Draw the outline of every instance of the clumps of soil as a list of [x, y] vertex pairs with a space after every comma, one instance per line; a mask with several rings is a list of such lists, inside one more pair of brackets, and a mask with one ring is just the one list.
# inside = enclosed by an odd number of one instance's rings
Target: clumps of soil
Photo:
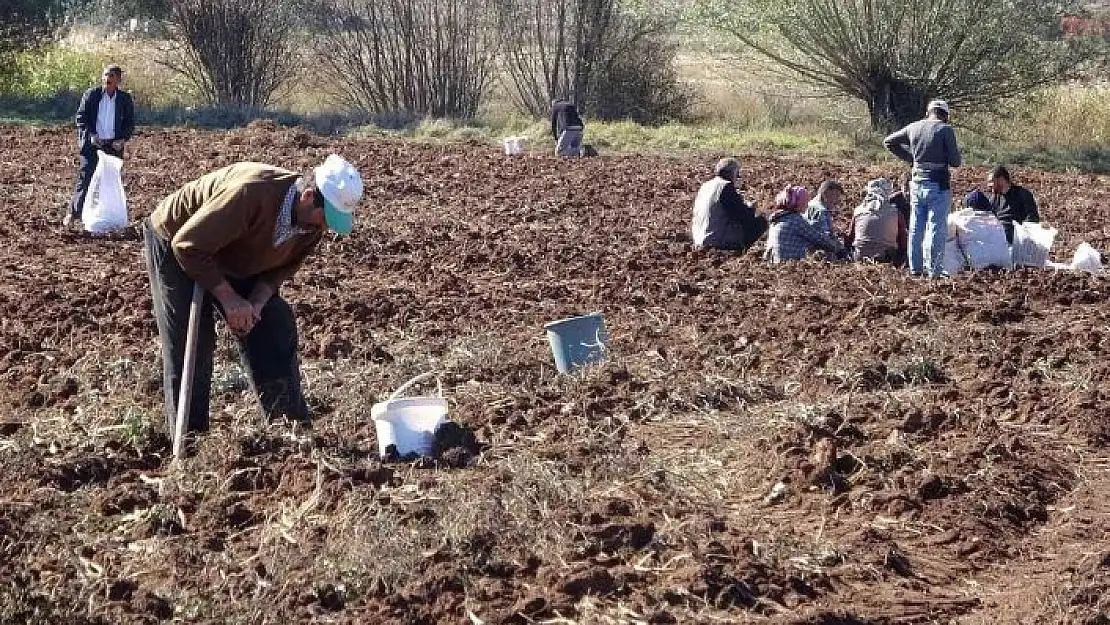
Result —
[[107, 482], [116, 468], [110, 458], [97, 456], [83, 457], [54, 469], [52, 477], [53, 486], [65, 492], [72, 492], [84, 486], [91, 484], [102, 484]]
[[926, 470], [921, 477], [916, 489], [917, 497], [923, 502], [942, 499], [954, 495], [963, 494], [969, 490], [966, 484], [961, 480], [934, 474]]
[[[173, 616], [173, 609], [168, 601], [140, 587], [134, 580], [118, 579], [109, 583], [106, 594], [108, 601], [118, 603], [127, 604], [126, 612], [139, 615], [144, 615], [155, 620], [167, 620]], [[145, 618], [144, 622], [148, 622]]]
[[467, 466], [480, 453], [480, 447], [476, 436], [472, 430], [465, 426], [454, 422], [446, 422], [437, 428], [433, 448], [433, 454], [441, 463], [452, 468], [459, 468]]
[[577, 598], [588, 595], [603, 596], [615, 592], [617, 585], [616, 581], [612, 575], [606, 568], [592, 567], [569, 575], [557, 585], [558, 591], [573, 598]]
[[607, 553], [613, 553], [625, 548], [633, 550], [642, 550], [652, 542], [656, 530], [653, 523], [634, 523], [628, 524], [612, 523], [583, 531], [583, 535], [592, 545]]
[[164, 598], [147, 591], [141, 590], [132, 594], [130, 601], [133, 611], [140, 614], [146, 614], [158, 620], [166, 620], [171, 619], [174, 613], [173, 608], [169, 601]]
[[668, 575], [669, 590], [664, 593], [663, 599], [672, 605], [709, 605], [719, 609], [744, 608], [759, 614], [770, 615], [779, 610], [776, 606], [794, 607], [832, 590], [827, 577], [822, 572], [800, 575], [771, 566], [755, 557], [748, 547], [738, 542], [723, 543], [712, 541], [703, 546], [705, 561], [684, 567]]
[[26, 424], [22, 422], [9, 421], [0, 422], [0, 436], [11, 436], [15, 434], [25, 427]]
[[799, 465], [797, 477], [801, 483], [821, 487], [832, 493], [839, 494], [849, 489], [850, 485], [849, 479], [863, 468], [859, 460], [850, 453], [839, 453], [836, 439], [830, 438], [822, 438], [815, 443], [808, 459]]
[[328, 612], [336, 612], [342, 610], [346, 603], [346, 598], [345, 589], [329, 583], [325, 583], [315, 588], [312, 594], [307, 597], [309, 604], [315, 603]]
[[477, 457], [481, 450], [481, 446], [472, 430], [466, 426], [455, 422], [445, 422], [438, 427], [434, 435], [432, 453], [431, 457], [424, 457], [414, 452], [403, 455], [399, 454], [396, 444], [387, 446], [383, 461], [393, 463], [404, 462], [415, 463], [419, 466], [451, 468], [466, 468]]
[[623, 594], [627, 591], [624, 571], [619, 569], [611, 570], [603, 566], [587, 562], [577, 562], [568, 567], [560, 566], [544, 566], [537, 573], [537, 581], [545, 590], [546, 597], [530, 597], [526, 603], [518, 605], [520, 613], [540, 618], [556, 612], [570, 612], [574, 610], [573, 606], [584, 597], [609, 597]]
[[328, 359], [349, 358], [364, 358], [375, 364], [388, 364], [394, 362], [394, 356], [382, 346], [365, 341], [359, 342], [352, 341], [349, 337], [333, 332], [323, 334], [317, 344], [306, 346], [306, 355]]
[[903, 363], [890, 365], [882, 362], [877, 362], [866, 365], [859, 370], [859, 386], [861, 390], [870, 391], [880, 390], [888, 388], [893, 390], [916, 386], [924, 386], [942, 384], [949, 382], [949, 377], [942, 365], [934, 360], [922, 357], [913, 359]]
[[156, 492], [131, 483], [125, 483], [106, 489], [103, 493], [99, 493], [92, 498], [99, 513], [106, 516], [130, 513], [138, 509], [145, 509], [157, 503], [158, 497]]

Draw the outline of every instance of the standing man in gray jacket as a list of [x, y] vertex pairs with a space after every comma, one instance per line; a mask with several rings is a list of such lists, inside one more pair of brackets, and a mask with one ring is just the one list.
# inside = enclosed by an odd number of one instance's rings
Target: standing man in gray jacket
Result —
[[[947, 234], [947, 221], [952, 199], [950, 168], [961, 166], [961, 156], [953, 129], [949, 124], [950, 108], [944, 100], [934, 100], [927, 105], [927, 118], [909, 125], [885, 138], [884, 145], [894, 155], [913, 166], [910, 187], [911, 215], [909, 226], [908, 263], [911, 274], [921, 275], [924, 269], [930, 277], [943, 277], [943, 259]], [[923, 259], [923, 246], [928, 225], [930, 252], [928, 259]]]

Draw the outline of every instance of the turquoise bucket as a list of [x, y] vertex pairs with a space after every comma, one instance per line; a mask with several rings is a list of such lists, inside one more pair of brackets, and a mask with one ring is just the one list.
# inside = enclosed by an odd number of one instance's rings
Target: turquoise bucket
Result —
[[581, 366], [599, 362], [604, 359], [608, 341], [601, 313], [591, 313], [548, 323], [544, 325], [557, 369], [561, 373], [568, 373]]

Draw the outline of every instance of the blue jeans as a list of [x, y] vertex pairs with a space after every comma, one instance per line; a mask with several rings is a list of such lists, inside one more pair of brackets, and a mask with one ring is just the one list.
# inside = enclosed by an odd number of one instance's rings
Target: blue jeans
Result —
[[[914, 181], [911, 185], [911, 217], [909, 225], [909, 239], [908, 262], [910, 272], [920, 276], [924, 268], [931, 277], [943, 276], [943, 261], [947, 236], [947, 221], [951, 203], [952, 194], [951, 190], [941, 190], [937, 183], [925, 181], [920, 182]], [[930, 243], [930, 256], [923, 262], [923, 246], [927, 235]]]

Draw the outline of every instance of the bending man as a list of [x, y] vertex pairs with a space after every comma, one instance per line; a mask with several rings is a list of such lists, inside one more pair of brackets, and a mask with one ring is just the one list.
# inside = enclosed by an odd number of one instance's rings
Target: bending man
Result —
[[575, 104], [568, 100], [556, 100], [552, 102], [551, 119], [552, 134], [556, 142], [556, 154], [560, 156], [580, 156], [584, 131], [584, 123]]
[[241, 357], [265, 417], [283, 416], [305, 421], [309, 415], [302, 393], [298, 356], [298, 337], [292, 309], [278, 294], [282, 283], [292, 276], [317, 246], [326, 227], [344, 236], [353, 229], [353, 212], [363, 196], [363, 184], [357, 169], [337, 155], [331, 155], [314, 172], [315, 181], [310, 183], [293, 171], [257, 163], [238, 163], [206, 174], [164, 199], [143, 226], [147, 266], [163, 356], [165, 412], [169, 432], [173, 434], [193, 288], [196, 283], [206, 292], [197, 340], [196, 364], [188, 431], [207, 431], [215, 339], [214, 314], [216, 308], [238, 339]]

